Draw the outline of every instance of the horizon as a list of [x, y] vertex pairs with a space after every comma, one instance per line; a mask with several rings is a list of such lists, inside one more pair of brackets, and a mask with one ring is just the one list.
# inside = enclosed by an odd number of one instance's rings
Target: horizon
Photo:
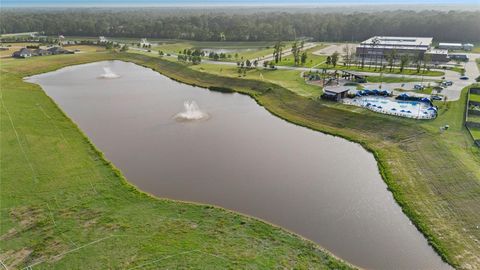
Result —
[[282, 0], [268, 0], [260, 2], [253, 0], [240, 1], [236, 0], [212, 0], [206, 1], [184, 0], [173, 1], [171, 0], [143, 0], [139, 1], [117, 0], [98, 1], [86, 0], [67, 1], [65, 0], [2, 0], [2, 7], [15, 7], [19, 8], [30, 7], [200, 7], [204, 6], [217, 7], [232, 7], [236, 6], [247, 7], [270, 6], [296, 6], [300, 7], [311, 6], [332, 6], [336, 7], [344, 5], [365, 6], [410, 6], [413, 4], [417, 6], [425, 6], [434, 5], [453, 6], [478, 5], [480, 0], [463, 0], [459, 1], [451, 0], [426, 0], [419, 4], [414, 0], [395, 1], [375, 0], [359, 0], [361, 1], [349, 0], [336, 1], [332, 0], [304, 0], [300, 1]]

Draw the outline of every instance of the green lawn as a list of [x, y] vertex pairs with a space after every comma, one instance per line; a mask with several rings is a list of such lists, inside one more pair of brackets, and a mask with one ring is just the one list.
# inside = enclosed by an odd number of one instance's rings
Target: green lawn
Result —
[[257, 220], [215, 207], [155, 198], [139, 191], [127, 182], [120, 172], [95, 148], [78, 128], [37, 85], [23, 82], [22, 77], [54, 70], [70, 65], [109, 59], [120, 59], [171, 72], [177, 67], [184, 68], [178, 64], [138, 54], [122, 54], [106, 52], [93, 53], [1, 60], [0, 132], [1, 154], [0, 210], [1, 261], [10, 269], [18, 269], [31, 265], [36, 269], [191, 269], [347, 269], [348, 267], [315, 245], [281, 229]]
[[[202, 49], [238, 49], [238, 52], [228, 52], [227, 54], [231, 55], [231, 58], [225, 60], [232, 61], [243, 61], [248, 59], [253, 60], [253, 59], [271, 55], [273, 51], [274, 42], [210, 42], [188, 41], [177, 41], [173, 42], [171, 41], [169, 42], [160, 42], [158, 46], [154, 46], [151, 50], [162, 51], [165, 53], [178, 54], [179, 51], [183, 51], [185, 49], [193, 49], [197, 48]], [[235, 59], [235, 54], [238, 56]]]
[[320, 86], [312, 85], [306, 83], [303, 77], [300, 76], [302, 72], [293, 70], [273, 70], [261, 68], [247, 70], [245, 77], [243, 74], [239, 77], [238, 68], [235, 66], [227, 66], [203, 63], [199, 65], [191, 66], [192, 69], [221, 76], [228, 77], [245, 79], [256, 80], [275, 83], [284, 87], [302, 96], [309, 97], [318, 97], [322, 92]]
[[[327, 57], [328, 56], [315, 54], [313, 53], [327, 46], [328, 45], [320, 44], [312, 48], [306, 50], [307, 55], [307, 59], [305, 64], [303, 65], [300, 64], [299, 66], [312, 68], [317, 66], [325, 62]], [[287, 66], [295, 66], [294, 63], [294, 59], [292, 55], [288, 55], [288, 56], [283, 57], [281, 62], [280, 62], [276, 65]], [[283, 51], [290, 51], [292, 47], [287, 47], [283, 49], [285, 50]]]

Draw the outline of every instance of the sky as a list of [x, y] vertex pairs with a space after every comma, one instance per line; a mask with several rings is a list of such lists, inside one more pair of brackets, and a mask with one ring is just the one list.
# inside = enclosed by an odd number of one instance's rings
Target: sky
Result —
[[325, 5], [343, 5], [354, 4], [358, 5], [393, 4], [441, 4], [480, 5], [480, 0], [424, 0], [420, 1], [416, 0], [395, 0], [391, 1], [387, 0], [304, 0], [264, 0], [260, 1], [252, 0], [168, 0], [139, 0], [135, 1], [129, 0], [106, 0], [102, 1], [82, 0], [0, 0], [1, 6], [6, 7], [51, 7], [82, 6], [86, 7], [91, 6], [200, 6], [215, 5], [219, 6], [238, 5]]

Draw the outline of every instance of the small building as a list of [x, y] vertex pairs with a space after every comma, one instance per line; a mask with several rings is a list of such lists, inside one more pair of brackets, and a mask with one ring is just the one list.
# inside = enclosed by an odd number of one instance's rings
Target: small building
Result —
[[333, 87], [328, 89], [325, 88], [324, 90], [324, 94], [321, 95], [322, 99], [326, 99], [336, 101], [338, 101], [346, 97], [349, 91], [350, 90], [342, 87]]
[[458, 43], [439, 43], [438, 47], [439, 49], [454, 50], [465, 50], [469, 51], [473, 49], [474, 45], [470, 43], [464, 43], [466, 44]]
[[106, 38], [103, 36], [99, 36], [99, 38], [98, 42], [101, 44], [108, 42], [107, 38]]
[[467, 51], [471, 51], [474, 47], [474, 44], [468, 43], [464, 44], [463, 45], [463, 49]]
[[17, 51], [12, 54], [12, 57], [19, 58], [27, 58], [32, 56], [33, 54], [33, 53], [30, 49], [24, 48], [20, 49], [22, 50]]
[[459, 61], [468, 61], [469, 59], [467, 55], [465, 54], [450, 54], [449, 57], [450, 60]]

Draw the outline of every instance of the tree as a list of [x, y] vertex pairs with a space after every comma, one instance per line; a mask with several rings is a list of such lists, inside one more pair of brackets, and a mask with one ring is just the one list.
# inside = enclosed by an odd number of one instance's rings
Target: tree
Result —
[[275, 67], [275, 63], [272, 61], [269, 62], [269, 67], [272, 69], [276, 68]]
[[331, 56], [327, 56], [326, 60], [326, 64], [329, 65], [331, 65], [332, 61], [332, 60]]
[[251, 62], [251, 61], [247, 59], [246, 62], [246, 66], [247, 68], [251, 68], [252, 63]]
[[127, 44], [123, 45], [120, 51], [125, 52], [129, 50], [127, 49], [129, 49], [127, 45], [125, 45]]
[[263, 63], [263, 67], [266, 68], [268, 67], [269, 63], [268, 61], [264, 61]]
[[336, 67], [338, 61], [339, 55], [339, 53], [338, 52], [334, 52], [331, 56], [331, 65], [332, 63], [333, 67]]
[[307, 58], [307, 53], [305, 52], [303, 52], [301, 56], [301, 63], [303, 66], [306, 62]]
[[420, 73], [421, 67], [421, 57], [419, 53], [417, 53], [414, 58], [415, 68], [416, 66], [416, 72], [419, 73]]
[[253, 64], [256, 69], [258, 65], [258, 60], [254, 60]]
[[345, 46], [343, 48], [344, 55], [343, 56], [344, 64], [349, 67], [352, 61], [352, 56], [353, 54], [349, 44], [345, 44]]
[[390, 68], [390, 72], [392, 72], [394, 63], [395, 63], [397, 55], [397, 53], [395, 49], [394, 49], [392, 50], [391, 50], [389, 54], [387, 56], [387, 61]]
[[283, 46], [282, 42], [276, 42], [273, 48], [274, 49], [273, 54], [273, 58], [276, 64], [277, 63], [280, 61], [281, 61], [282, 49], [284, 45]]
[[425, 73], [429, 66], [429, 64], [431, 61], [431, 55], [429, 54], [424, 54], [423, 61], [423, 73]]
[[159, 51], [159, 54], [160, 56], [164, 56], [164, 52], [163, 51]]
[[400, 72], [404, 72], [403, 71], [406, 66], [408, 66], [410, 59], [408, 55], [405, 54], [400, 57]]

